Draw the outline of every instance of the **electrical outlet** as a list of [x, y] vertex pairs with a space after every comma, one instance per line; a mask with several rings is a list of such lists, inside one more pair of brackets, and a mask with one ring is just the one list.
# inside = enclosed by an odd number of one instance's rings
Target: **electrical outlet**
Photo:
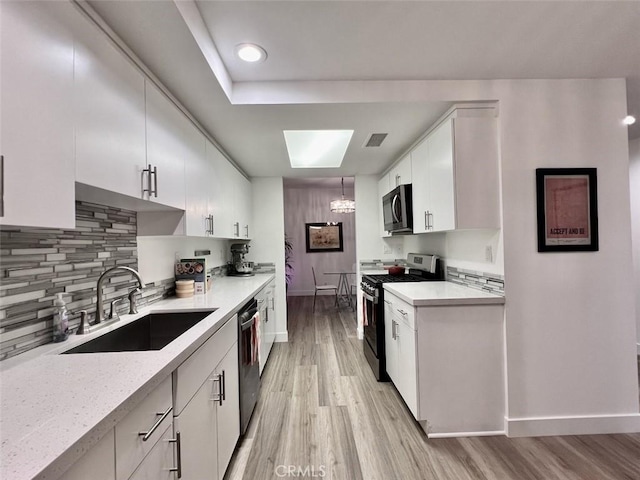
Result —
[[493, 262], [493, 254], [492, 247], [491, 245], [487, 245], [485, 248], [485, 260], [488, 262]]
[[383, 253], [386, 254], [390, 254], [392, 253], [392, 249], [389, 245], [385, 243]]

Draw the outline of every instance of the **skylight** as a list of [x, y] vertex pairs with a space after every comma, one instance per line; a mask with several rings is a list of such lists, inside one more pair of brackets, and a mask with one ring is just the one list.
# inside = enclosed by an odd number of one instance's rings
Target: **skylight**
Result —
[[338, 168], [341, 164], [354, 131], [352, 130], [284, 130], [284, 135], [290, 162], [292, 168]]

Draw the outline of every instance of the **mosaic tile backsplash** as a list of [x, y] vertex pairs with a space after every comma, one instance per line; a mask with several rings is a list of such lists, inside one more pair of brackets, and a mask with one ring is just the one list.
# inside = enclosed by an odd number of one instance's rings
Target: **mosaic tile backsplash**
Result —
[[[126, 266], [137, 269], [137, 247], [136, 243], [137, 223], [136, 212], [76, 201], [76, 228], [72, 230], [61, 230], [36, 228], [0, 227], [0, 361], [52, 341], [53, 301], [56, 293], [62, 292], [70, 315], [70, 328], [75, 329], [79, 322], [79, 310], [88, 310], [91, 323], [95, 316], [96, 289], [98, 277], [107, 269], [116, 266]], [[123, 297], [124, 301], [117, 306], [118, 314], [128, 313], [127, 293], [137, 285], [130, 273], [113, 272], [104, 284], [103, 295], [106, 310], [111, 300]], [[174, 282], [172, 278], [147, 285], [140, 295], [138, 304], [142, 306], [173, 294]]]
[[446, 280], [452, 282], [464, 285], [468, 287], [477, 289], [504, 296], [504, 277], [501, 275], [474, 271], [448, 266], [446, 274]]

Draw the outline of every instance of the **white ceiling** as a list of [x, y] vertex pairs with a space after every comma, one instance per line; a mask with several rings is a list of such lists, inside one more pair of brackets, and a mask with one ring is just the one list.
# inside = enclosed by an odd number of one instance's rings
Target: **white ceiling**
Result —
[[[318, 103], [316, 98], [288, 100], [284, 91], [274, 103], [264, 92], [289, 86], [292, 92], [301, 86], [311, 90], [319, 83], [342, 81], [384, 81], [384, 89], [402, 88], [400, 80], [479, 80], [486, 79], [627, 77], [629, 112], [640, 118], [640, 2], [602, 1], [372, 1], [181, 1], [180, 12], [172, 1], [130, 1], [92, 0], [90, 4], [244, 170], [251, 176], [322, 177], [380, 173], [415, 141], [451, 104], [444, 102], [359, 103], [345, 95], [338, 103]], [[355, 129], [355, 133], [341, 169], [292, 170], [288, 164], [282, 129]], [[236, 89], [245, 89], [245, 99], [230, 102], [209, 66], [214, 44]], [[268, 51], [268, 60], [259, 64], [243, 64], [233, 56], [236, 44], [256, 42]], [[361, 148], [370, 133], [390, 133], [379, 149]], [[640, 137], [640, 121], [630, 128], [631, 138]], [[186, 7], [196, 12], [196, 17], [183, 15]], [[254, 96], [246, 101], [247, 90]]]

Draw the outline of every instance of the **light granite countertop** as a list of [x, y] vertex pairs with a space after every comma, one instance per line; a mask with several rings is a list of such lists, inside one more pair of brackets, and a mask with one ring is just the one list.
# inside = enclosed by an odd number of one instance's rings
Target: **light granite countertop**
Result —
[[395, 295], [415, 307], [428, 306], [465, 305], [498, 304], [505, 304], [505, 297], [446, 281], [436, 281], [434, 282], [417, 282], [395, 283], [384, 283], [384, 289]]
[[[224, 277], [214, 279], [212, 287], [207, 294], [185, 299], [171, 298], [152, 304], [135, 315], [122, 315], [121, 320], [110, 326], [85, 336], [71, 336], [66, 342], [45, 345], [16, 358], [2, 362], [0, 409], [0, 478], [16, 480], [39, 479], [56, 479], [94, 445], [166, 377], [225, 323], [237, 311], [273, 278], [274, 274], [257, 274], [252, 277]], [[58, 355], [63, 351], [119, 327], [151, 312], [165, 311], [205, 310], [214, 308], [218, 309], [161, 350], [141, 352], [120, 352]]]

